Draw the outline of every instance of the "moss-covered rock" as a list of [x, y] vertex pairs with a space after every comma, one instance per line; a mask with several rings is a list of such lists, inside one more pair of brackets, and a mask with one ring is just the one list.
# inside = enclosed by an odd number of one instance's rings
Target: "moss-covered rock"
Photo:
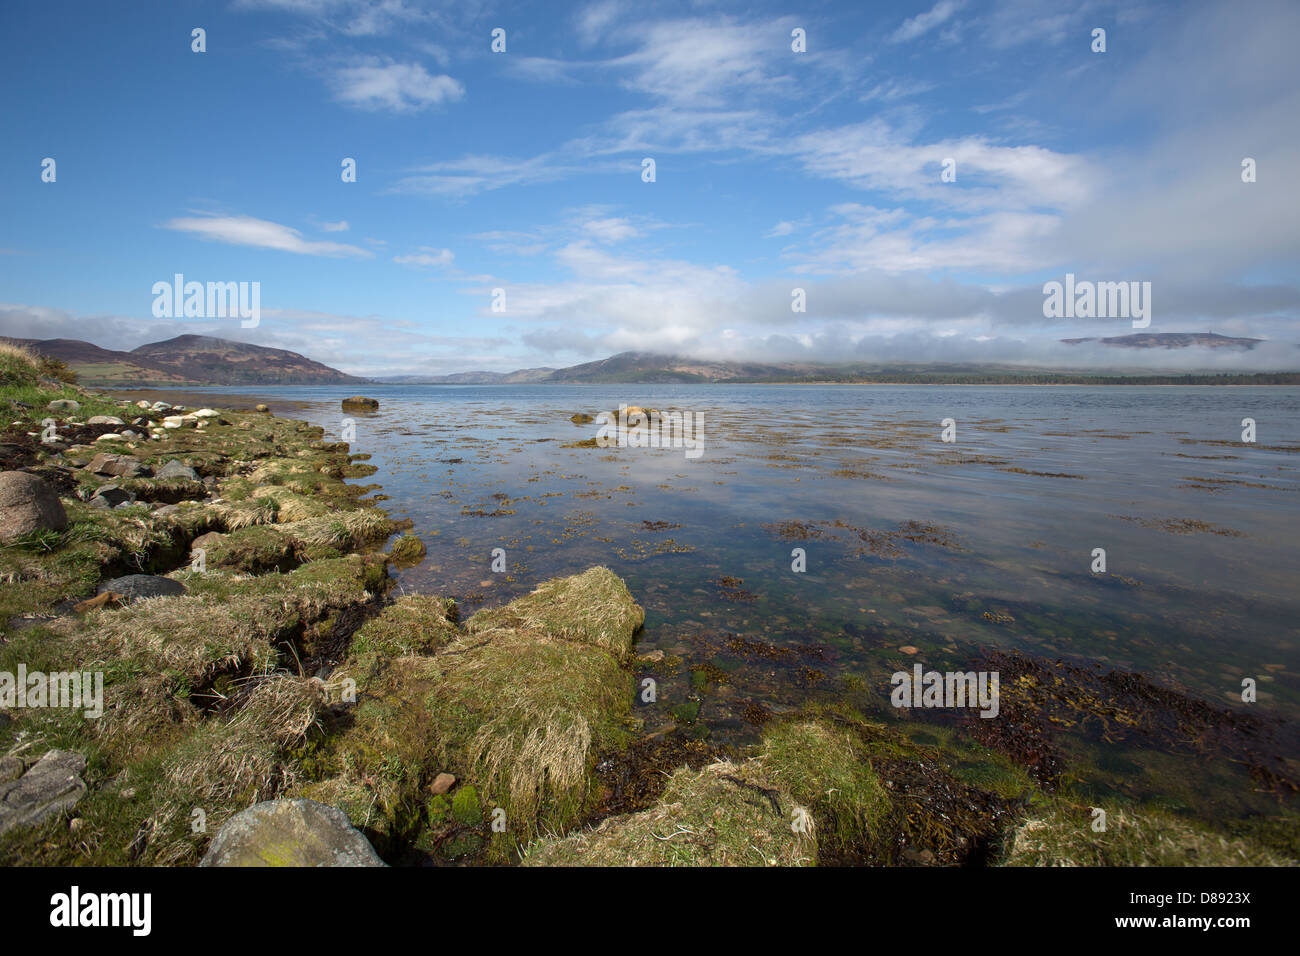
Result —
[[644, 623], [644, 611], [633, 599], [624, 582], [607, 567], [594, 567], [578, 575], [550, 580], [542, 584], [530, 594], [503, 607], [480, 611], [468, 620], [466, 627], [472, 633], [501, 629], [512, 629], [537, 633], [602, 649], [624, 664], [630, 660], [636, 633]]
[[672, 775], [657, 805], [642, 812], [610, 818], [592, 830], [579, 831], [562, 838], [545, 838], [529, 846], [522, 861], [523, 866], [806, 866], [816, 864], [817, 838], [815, 828], [799, 833], [792, 824], [794, 803], [788, 794], [776, 790], [775, 781], [757, 761], [743, 763], [717, 762], [697, 771], [681, 768]]
[[674, 774], [658, 803], [647, 811], [611, 818], [593, 830], [537, 841], [526, 852], [524, 865], [811, 865], [817, 862], [819, 845], [846, 846], [873, 838], [891, 805], [882, 785], [850, 733], [822, 722], [807, 720], [770, 727], [759, 755], [742, 763], [722, 761], [695, 771], [683, 767]]
[[427, 555], [427, 548], [418, 536], [407, 534], [395, 541], [390, 550], [390, 557], [397, 566], [411, 566], [420, 562]]

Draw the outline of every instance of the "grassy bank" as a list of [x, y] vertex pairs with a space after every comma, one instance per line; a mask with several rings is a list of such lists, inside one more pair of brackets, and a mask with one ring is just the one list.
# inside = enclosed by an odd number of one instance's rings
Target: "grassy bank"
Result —
[[[102, 672], [103, 716], [66, 708], [13, 709], [0, 716], [0, 786], [53, 749], [84, 755], [84, 797], [40, 822], [0, 832], [0, 865], [190, 865], [200, 860], [221, 823], [256, 801], [304, 797], [340, 808], [388, 863], [656, 865], [1287, 863], [1284, 837], [1223, 833], [1154, 808], [1110, 806], [1110, 830], [1098, 834], [1088, 802], [1057, 787], [1045, 788], [1015, 760], [957, 739], [924, 743], [833, 702], [767, 724], [760, 746], [738, 753], [714, 751], [699, 739], [647, 735], [635, 713], [641, 681], [654, 667], [635, 648], [644, 613], [622, 580], [603, 566], [541, 584], [532, 594], [462, 619], [452, 596], [395, 594], [388, 568], [420, 561], [423, 546], [414, 537], [392, 538], [400, 528], [367, 499], [373, 467], [313, 426], [260, 413], [220, 410], [165, 428], [173, 409], [144, 408], [81, 391], [58, 369], [18, 350], [0, 350], [0, 409], [5, 409], [4, 468], [36, 475], [58, 491], [68, 523], [0, 546], [0, 672]], [[116, 578], [142, 574], [166, 579], [168, 593], [133, 600]], [[122, 507], [102, 506], [109, 488], [135, 496]], [[88, 424], [95, 415], [113, 416], [124, 423]]]

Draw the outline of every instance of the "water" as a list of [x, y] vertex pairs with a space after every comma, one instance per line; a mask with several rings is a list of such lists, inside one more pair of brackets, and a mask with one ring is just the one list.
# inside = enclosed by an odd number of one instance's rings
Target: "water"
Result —
[[[454, 595], [467, 613], [526, 592], [542, 580], [603, 563], [623, 577], [648, 615], [639, 651], [663, 650], [687, 661], [679, 673], [660, 682], [657, 703], [639, 707], [649, 731], [675, 723], [674, 709], [692, 694], [702, 699], [698, 720], [719, 743], [757, 740], [757, 713], [784, 713], [820, 696], [838, 697], [885, 721], [926, 721], [935, 715], [889, 707], [889, 675], [900, 668], [964, 669], [988, 647], [1132, 671], [1220, 706], [1282, 721], [1269, 744], [1297, 778], [1295, 716], [1300, 707], [1296, 571], [1300, 524], [1300, 391], [1288, 388], [1141, 387], [713, 386], [368, 386], [381, 410], [357, 415], [352, 451], [370, 453], [391, 516], [409, 520], [430, 551], [421, 566], [396, 573], [402, 590]], [[1108, 732], [1094, 724], [1059, 728], [1077, 786], [1216, 813], [1245, 813], [1277, 806], [1232, 760], [1110, 741]], [[621, 403], [704, 414], [704, 454], [692, 461], [681, 449], [564, 447], [596, 434], [597, 425], [572, 425], [568, 416], [616, 408]], [[342, 426], [339, 387], [204, 389], [202, 394], [240, 394], [321, 426], [336, 439]], [[1258, 682], [1258, 703], [1241, 703], [1242, 678]], [[1242, 444], [1242, 418], [1257, 421], [1258, 443]], [[495, 548], [505, 549], [506, 574], [490, 571]], [[939, 440], [947, 417], [956, 422], [956, 442]], [[1105, 550], [1106, 574], [1091, 571], [1097, 548]], [[795, 548], [805, 552], [806, 573], [792, 571]]]

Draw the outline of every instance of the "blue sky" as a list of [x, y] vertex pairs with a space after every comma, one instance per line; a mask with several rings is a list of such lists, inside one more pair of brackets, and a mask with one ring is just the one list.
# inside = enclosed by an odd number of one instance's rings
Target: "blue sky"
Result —
[[[944, 0], [894, 4], [516, 3], [314, 0], [102, 4], [53, 1], [0, 7], [3, 147], [0, 151], [0, 335], [80, 338], [121, 349], [191, 331], [285, 347], [361, 375], [570, 365], [632, 348], [718, 358], [1117, 364], [1115, 349], [1060, 345], [1059, 338], [1130, 334], [1128, 319], [1045, 320], [1042, 284], [1070, 273], [1097, 281], [1151, 281], [1153, 331], [1209, 330], [1270, 340], [1251, 352], [1162, 351], [1141, 354], [1143, 366], [1295, 369], [1300, 241], [1300, 73], [1294, 53], [1300, 10], [1295, 3], [1208, 4]], [[192, 281], [259, 281], [263, 319], [253, 330], [232, 319], [154, 319], [152, 285], [179, 272]], [[342, 158], [357, 160], [357, 183], [340, 181]], [[1242, 158], [1256, 160], [1257, 182], [1241, 182]], [[791, 312], [791, 289], [805, 289], [807, 312]], [[191, 51], [193, 28], [206, 30], [206, 53]], [[43, 158], [56, 160], [56, 182], [41, 182]], [[493, 29], [505, 30], [506, 52], [491, 52]], [[1093, 29], [1106, 30], [1106, 52], [1093, 53]], [[492, 289], [505, 289], [505, 312], [492, 312]], [[940, 181], [947, 157], [956, 160], [956, 182]], [[806, 53], [791, 50], [793, 30], [806, 32]], [[642, 181], [645, 157], [655, 160], [656, 181]]]

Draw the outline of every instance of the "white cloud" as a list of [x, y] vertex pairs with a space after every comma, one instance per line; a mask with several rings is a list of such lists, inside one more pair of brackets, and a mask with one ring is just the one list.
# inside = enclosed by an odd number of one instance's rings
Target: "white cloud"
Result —
[[209, 240], [250, 247], [272, 249], [306, 255], [333, 257], [354, 256], [368, 258], [373, 254], [357, 246], [323, 241], [310, 241], [303, 238], [300, 231], [281, 224], [246, 216], [206, 216], [175, 218], [163, 224], [163, 228], [184, 232]]
[[460, 82], [447, 75], [431, 75], [420, 64], [387, 62], [372, 57], [368, 62], [336, 69], [332, 79], [337, 99], [345, 104], [367, 110], [387, 110], [395, 112], [415, 112], [460, 99], [464, 94], [464, 87]]
[[940, 0], [931, 10], [906, 20], [890, 37], [891, 42], [900, 43], [915, 39], [938, 27], [950, 19], [962, 5], [961, 0]]
[[321, 222], [318, 227], [327, 232], [340, 232], [347, 231], [350, 227], [348, 221], [340, 221], [336, 222]]
[[420, 246], [420, 253], [394, 257], [393, 262], [400, 264], [407, 264], [425, 267], [450, 267], [454, 260], [454, 253], [448, 249], [441, 249], [425, 246]]
[[598, 241], [610, 243], [637, 236], [639, 231], [626, 218], [605, 218], [589, 220], [583, 223], [581, 228]]

